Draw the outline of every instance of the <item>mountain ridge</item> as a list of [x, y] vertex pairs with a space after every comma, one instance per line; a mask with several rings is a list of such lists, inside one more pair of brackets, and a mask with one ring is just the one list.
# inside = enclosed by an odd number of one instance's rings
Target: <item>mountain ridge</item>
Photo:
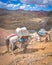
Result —
[[[48, 26], [48, 29], [52, 28], [52, 11], [49, 11], [49, 12], [48, 11], [25, 11], [25, 10], [7, 10], [7, 9], [0, 9], [0, 27], [2, 27], [2, 28], [6, 28], [6, 29], [16, 29], [18, 27], [26, 26], [28, 29], [36, 29], [36, 30], [41, 28], [46, 28], [47, 29]], [[46, 24], [49, 23], [49, 24]], [[46, 26], [47, 26], [47, 27]]]

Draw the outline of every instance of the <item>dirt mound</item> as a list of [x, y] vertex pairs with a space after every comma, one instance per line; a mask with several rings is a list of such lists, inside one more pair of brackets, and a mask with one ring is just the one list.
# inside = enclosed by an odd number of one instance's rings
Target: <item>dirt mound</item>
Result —
[[[51, 48], [52, 48], [52, 45], [51, 42], [47, 42], [46, 44], [45, 42], [38, 43], [36, 42], [37, 43], [33, 42], [31, 45], [28, 46], [27, 50], [26, 50], [26, 53], [23, 53], [23, 51], [20, 51], [18, 52], [18, 50], [15, 51], [15, 55], [11, 55], [11, 53], [4, 53], [2, 55], [0, 54], [0, 58], [1, 60], [0, 61], [1, 63], [0, 63], [1, 65], [52, 65], [52, 49]], [[1, 47], [1, 51], [5, 51], [6, 50], [6, 47]], [[43, 48], [45, 48], [43, 49]], [[4, 58], [6, 58], [4, 59]], [[34, 49], [34, 50], [33, 49]], [[7, 60], [8, 60], [8, 61]], [[7, 61], [7, 62], [6, 61]]]
[[0, 45], [4, 45], [5, 43], [5, 39], [9, 34], [9, 32], [7, 30], [0, 28]]

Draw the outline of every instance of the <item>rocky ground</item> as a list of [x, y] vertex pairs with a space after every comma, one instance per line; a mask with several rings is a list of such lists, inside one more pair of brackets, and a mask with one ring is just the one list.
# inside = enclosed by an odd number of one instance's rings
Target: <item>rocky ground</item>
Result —
[[[0, 38], [1, 38], [1, 40], [0, 43], [3, 42], [3, 44], [0, 44], [0, 65], [52, 65], [52, 42], [47, 42], [45, 43], [45, 42], [35, 42], [34, 40], [32, 43], [30, 42], [31, 44], [29, 44], [26, 51], [26, 53], [23, 53], [23, 50], [22, 49], [16, 49], [14, 52], [15, 54], [11, 54], [13, 52], [7, 53], [7, 52], [5, 52], [6, 51], [6, 46], [5, 45], [3, 46], [4, 43], [3, 41], [7, 35], [11, 34], [9, 33], [9, 30], [6, 32], [6, 30], [3, 29], [0, 29], [1, 31], [0, 33], [2, 33], [2, 36], [1, 36], [1, 34], [0, 34], [1, 37]], [[2, 32], [2, 31], [5, 31], [5, 32]], [[3, 35], [3, 34], [5, 34]], [[1, 38], [2, 37], [2, 38]], [[2, 45], [2, 46], [1, 46]]]
[[[5, 38], [12, 33], [15, 33], [15, 29], [18, 27], [24, 27], [22, 26], [28, 27], [26, 28], [32, 30], [33, 29], [38, 30], [42, 28], [46, 28], [44, 29], [48, 30], [52, 29], [52, 10], [51, 12], [41, 11], [25, 11], [21, 10], [11, 11], [4, 9], [0, 9], [0, 65], [52, 65], [52, 42], [46, 42], [48, 43], [42, 42], [38, 42], [32, 41], [34, 42], [28, 42], [32, 44], [29, 44], [25, 54], [23, 51], [23, 49], [16, 49], [14, 52], [16, 54], [10, 54], [13, 52], [8, 53], [5, 51], [7, 50], [6, 47]], [[50, 34], [51, 32], [51, 38], [52, 36], [52, 31], [49, 31]]]
[[4, 53], [3, 51], [6, 51], [6, 47], [4, 46], [0, 47], [0, 51], [1, 49], [0, 54], [0, 65], [52, 65], [52, 43], [51, 42], [43, 43], [45, 42], [39, 43], [34, 43], [34, 42], [30, 45], [29, 45], [26, 51], [26, 53], [22, 53], [24, 52], [20, 49], [15, 51], [15, 54], [12, 55], [10, 51], [10, 53], [5, 53], [7, 52]]

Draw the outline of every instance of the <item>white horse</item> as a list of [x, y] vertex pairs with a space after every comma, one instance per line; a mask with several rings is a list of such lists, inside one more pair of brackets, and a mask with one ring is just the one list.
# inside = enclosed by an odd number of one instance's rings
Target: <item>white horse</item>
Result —
[[40, 42], [40, 37], [37, 32], [30, 34], [32, 40], [31, 39], [31, 43], [33, 41], [36, 41]]
[[15, 45], [18, 40], [18, 38], [17, 34], [12, 34], [6, 37], [6, 43], [8, 51], [9, 51], [9, 45], [11, 45], [11, 49], [14, 50]]
[[[19, 38], [17, 34], [12, 34], [8, 36], [7, 36], [6, 40], [6, 44], [8, 52], [9, 52], [9, 47], [10, 49], [9, 45], [11, 45], [12, 52], [14, 50], [16, 43], [19, 43]], [[22, 42], [21, 45], [26, 45], [24, 47], [24, 53], [27, 47], [28, 43], [27, 42], [23, 44]], [[21, 46], [21, 47], [22, 47], [23, 46]]]

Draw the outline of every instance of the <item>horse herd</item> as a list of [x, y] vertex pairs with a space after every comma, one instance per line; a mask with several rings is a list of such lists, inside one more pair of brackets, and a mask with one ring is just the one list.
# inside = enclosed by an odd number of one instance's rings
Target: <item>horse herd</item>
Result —
[[11, 49], [13, 53], [15, 52], [13, 52], [17, 44], [20, 44], [20, 48], [23, 48], [24, 53], [25, 52], [27, 48], [28, 44], [29, 46], [29, 40], [30, 42], [33, 38], [35, 41], [41, 42], [41, 37], [44, 37], [44, 40], [45, 42], [50, 41], [50, 34], [46, 33], [46, 35], [45, 36], [41, 36], [37, 33], [30, 34], [27, 36], [22, 36], [22, 38], [20, 40], [19, 37], [16, 33], [13, 34], [9, 34], [11, 35], [7, 36], [5, 40], [6, 40], [6, 45], [8, 53], [11, 45]]

